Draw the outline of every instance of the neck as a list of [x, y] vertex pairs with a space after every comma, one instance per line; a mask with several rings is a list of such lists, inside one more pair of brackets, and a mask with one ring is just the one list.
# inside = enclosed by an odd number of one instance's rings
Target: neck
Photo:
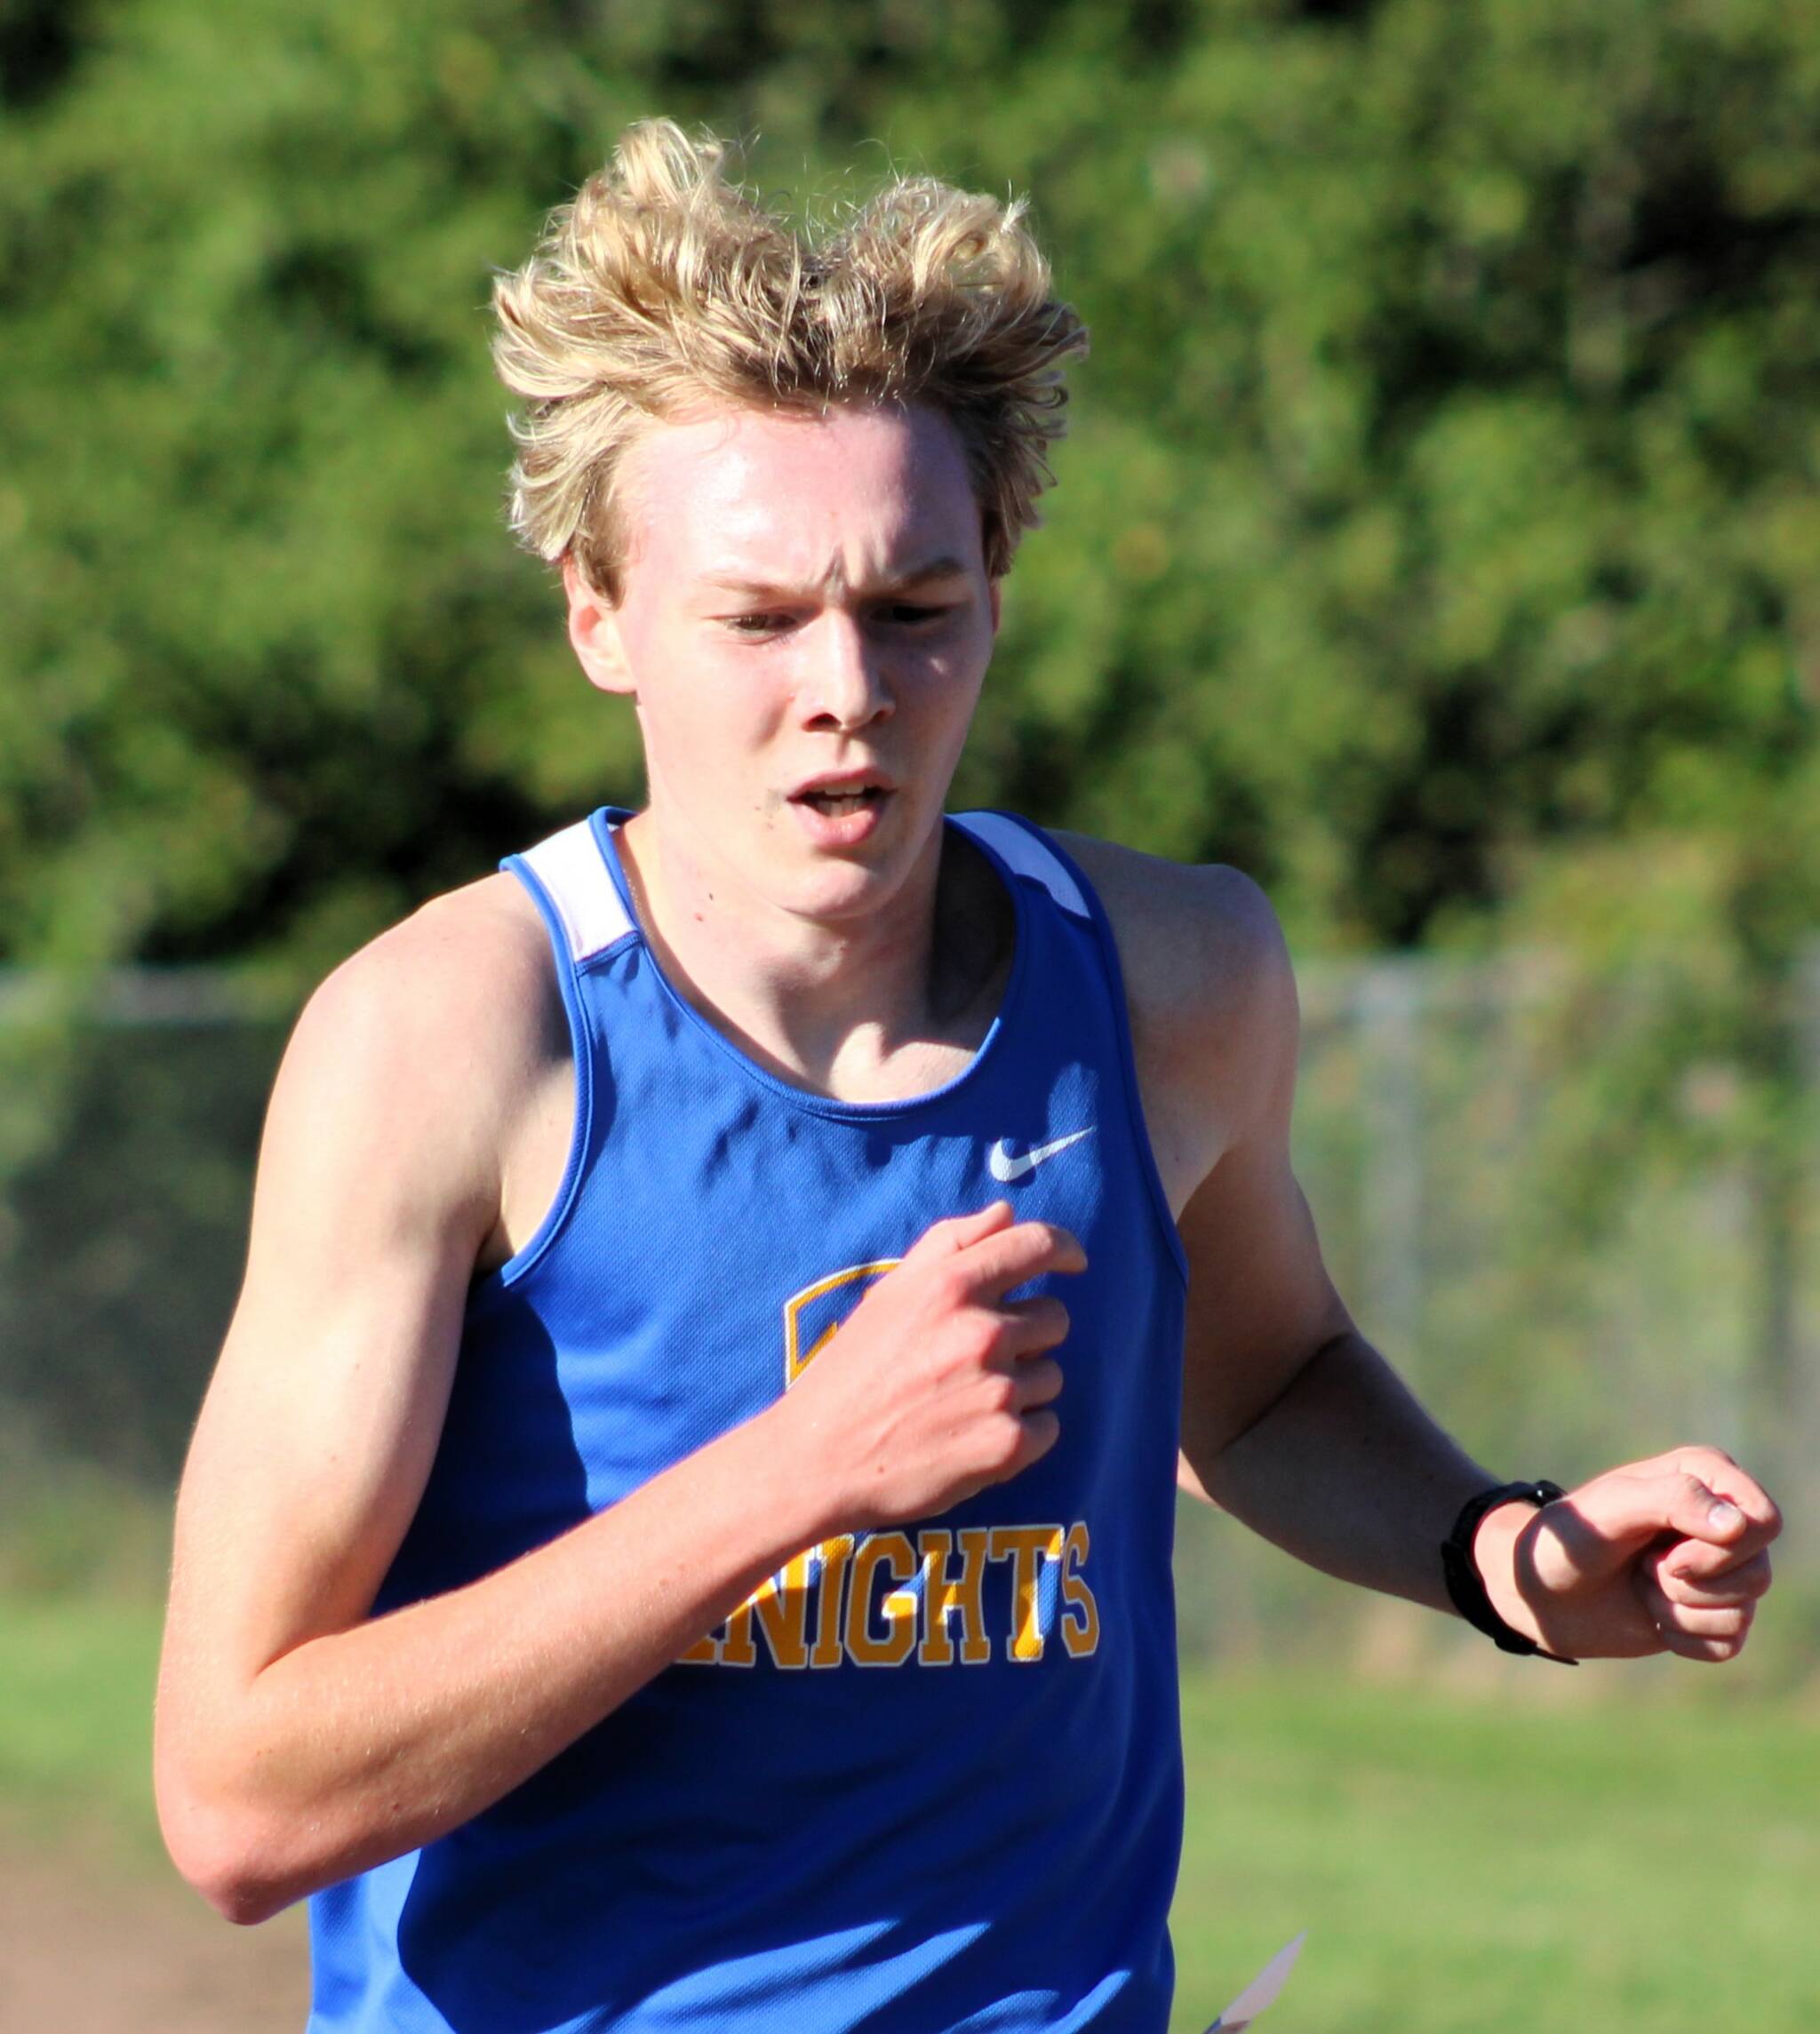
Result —
[[754, 1060], [792, 1084], [847, 1100], [899, 1098], [943, 1084], [985, 1038], [1002, 992], [1011, 946], [1011, 905], [996, 877], [970, 846], [954, 847], [938, 825], [902, 883], [877, 908], [831, 923], [802, 916], [758, 896], [733, 871], [711, 868], [649, 810], [625, 823], [620, 849], [648, 938], [668, 978], [706, 1019]]

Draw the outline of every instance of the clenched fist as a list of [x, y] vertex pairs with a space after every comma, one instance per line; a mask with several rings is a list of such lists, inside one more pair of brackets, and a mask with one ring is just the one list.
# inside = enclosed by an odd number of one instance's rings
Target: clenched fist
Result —
[[938, 1222], [923, 1233], [900, 1264], [882, 1278], [769, 1416], [781, 1445], [799, 1450], [804, 1472], [826, 1496], [826, 1532], [859, 1530], [940, 1513], [987, 1485], [1008, 1480], [1046, 1454], [1058, 1439], [1062, 1368], [1049, 1352], [1064, 1342], [1069, 1324], [1066, 1308], [1052, 1296], [1007, 1303], [1006, 1293], [1042, 1275], [1084, 1270], [1086, 1256], [1074, 1235], [1047, 1224], [1016, 1222], [1009, 1204], [1001, 1200], [973, 1215]]
[[1734, 1658], [1745, 1644], [1758, 1602], [1771, 1583], [1769, 1545], [1781, 1528], [1780, 1512], [1762, 1488], [1727, 1455], [1704, 1447], [1683, 1448], [1608, 1471], [1537, 1512], [1513, 1504], [1489, 1514], [1473, 1549], [1495, 1605], [1505, 1620], [1553, 1652], [1577, 1658], [1635, 1656], [1667, 1651], [1692, 1660], [1716, 1663]]

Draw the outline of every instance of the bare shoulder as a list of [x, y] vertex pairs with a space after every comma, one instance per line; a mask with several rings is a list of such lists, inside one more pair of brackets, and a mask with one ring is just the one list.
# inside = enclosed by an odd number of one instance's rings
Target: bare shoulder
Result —
[[376, 1058], [411, 1083], [435, 1086], [471, 1077], [486, 1062], [502, 1072], [540, 1055], [561, 1006], [544, 928], [523, 887], [507, 875], [494, 875], [427, 902], [336, 967], [312, 995], [298, 1025], [293, 1046]]
[[1279, 1022], [1294, 1006], [1293, 974], [1281, 926], [1267, 897], [1253, 880], [1231, 865], [1177, 864], [1114, 843], [1066, 834], [1058, 835], [1098, 891], [1114, 930], [1135, 1017], [1171, 1030], [1179, 1025], [1198, 1033], [1211, 1016], [1225, 1022]]
[[497, 874], [432, 900], [338, 966], [315, 992], [299, 1019], [275, 1090], [268, 1146], [307, 1118], [315, 1144], [326, 1130], [333, 1141], [384, 1150], [386, 1175], [406, 1192], [416, 1179], [485, 1199], [497, 1182], [504, 1144], [531, 1095], [569, 1063], [568, 1031], [542, 921], [520, 884]]
[[1099, 895], [1114, 929], [1123, 972], [1139, 1075], [1160, 1164], [1167, 1176], [1178, 1168], [1191, 1187], [1266, 1104], [1292, 1082], [1297, 1030], [1297, 998], [1292, 968], [1277, 914], [1257, 883], [1227, 865], [1180, 865], [1112, 842], [1059, 834]]
[[349, 957], [328, 976], [309, 1000], [298, 1031], [371, 1032], [375, 1044], [389, 1039], [414, 1051], [431, 1040], [447, 1048], [431, 1055], [434, 1065], [499, 1041], [510, 1046], [522, 1032], [540, 1032], [547, 1006], [560, 1007], [545, 929], [523, 887], [508, 875], [496, 874], [430, 900]]

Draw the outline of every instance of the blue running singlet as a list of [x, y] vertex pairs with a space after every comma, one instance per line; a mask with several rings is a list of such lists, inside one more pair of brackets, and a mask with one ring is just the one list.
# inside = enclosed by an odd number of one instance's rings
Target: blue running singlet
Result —
[[1185, 1266], [1145, 1135], [1114, 938], [1085, 878], [1044, 834], [1006, 814], [956, 818], [1012, 895], [1016, 947], [1000, 1013], [968, 1067], [940, 1089], [887, 1103], [850, 1104], [792, 1088], [755, 1065], [680, 998], [642, 937], [614, 841], [619, 814], [604, 810], [510, 862], [547, 919], [573, 1037], [578, 1100], [572, 1150], [552, 1208], [523, 1250], [472, 1288], [444, 1431], [421, 1504], [374, 1606], [374, 1615], [468, 1583], [558, 1535], [774, 1400], [931, 1222], [1003, 1199], [1081, 1237], [1090, 1269], [1054, 1282], [1070, 1313], [1058, 1445], [1031, 1468], [934, 1518], [834, 1538], [794, 1558], [719, 1628], [521, 1786], [446, 1837], [314, 1896], [312, 2034], [555, 2034], [555, 2030], [714, 2034], [1164, 2030], [1173, 1976], [1166, 1917], [1178, 1860], [1182, 1793], [1170, 1561]]

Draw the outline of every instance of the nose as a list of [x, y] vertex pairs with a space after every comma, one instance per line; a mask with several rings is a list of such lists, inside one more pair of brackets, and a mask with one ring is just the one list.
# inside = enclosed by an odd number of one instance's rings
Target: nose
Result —
[[854, 731], [890, 716], [894, 701], [881, 668], [879, 651], [858, 618], [831, 611], [821, 618], [803, 690], [802, 704], [806, 725], [825, 731]]

